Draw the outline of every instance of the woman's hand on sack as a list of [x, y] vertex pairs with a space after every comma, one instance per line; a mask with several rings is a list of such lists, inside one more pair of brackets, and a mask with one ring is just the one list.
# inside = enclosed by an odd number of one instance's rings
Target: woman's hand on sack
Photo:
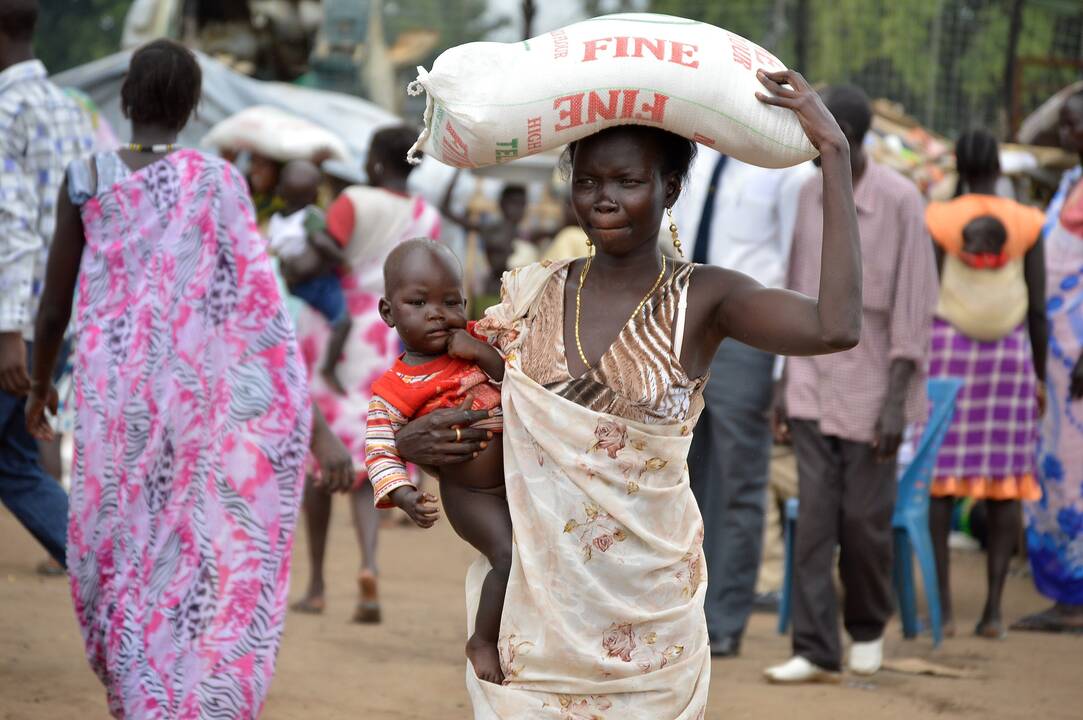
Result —
[[811, 143], [821, 154], [828, 150], [848, 150], [848, 143], [846, 138], [834, 117], [827, 109], [820, 97], [801, 74], [793, 70], [770, 72], [760, 69], [757, 73], [757, 77], [768, 92], [757, 92], [756, 96], [762, 103], [788, 109], [794, 112]]
[[419, 466], [438, 467], [465, 462], [477, 456], [493, 437], [492, 431], [474, 428], [470, 426], [491, 416], [491, 411], [483, 410], [477, 411], [467, 409], [469, 400], [457, 409], [440, 409], [409, 422], [396, 434], [396, 444], [400, 457]]

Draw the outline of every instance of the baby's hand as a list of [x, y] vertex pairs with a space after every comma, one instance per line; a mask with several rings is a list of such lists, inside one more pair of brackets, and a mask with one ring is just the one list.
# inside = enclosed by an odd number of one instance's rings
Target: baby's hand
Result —
[[429, 529], [435, 524], [439, 517], [436, 497], [428, 493], [423, 493], [411, 486], [403, 486], [392, 491], [390, 496], [393, 503], [405, 512], [418, 527]]
[[451, 331], [447, 352], [451, 357], [470, 362], [478, 362], [487, 344], [471, 335], [470, 333], [463, 329], [456, 328]]

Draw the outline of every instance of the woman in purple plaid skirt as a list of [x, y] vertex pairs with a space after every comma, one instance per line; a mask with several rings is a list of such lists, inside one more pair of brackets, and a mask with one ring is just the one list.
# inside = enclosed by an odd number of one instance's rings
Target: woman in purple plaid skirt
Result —
[[985, 607], [974, 632], [983, 638], [1002, 638], [1001, 598], [1011, 558], [1022, 530], [1020, 501], [1040, 499], [1041, 491], [1035, 476], [1035, 457], [1040, 406], [1044, 404], [1044, 378], [1047, 326], [1044, 310], [1044, 265], [1040, 235], [1044, 217], [1040, 211], [994, 194], [1000, 172], [997, 141], [986, 131], [964, 133], [955, 147], [960, 182], [954, 200], [929, 205], [925, 221], [934, 241], [941, 278], [941, 289], [931, 341], [929, 376], [963, 379], [956, 412], [937, 460], [930, 513], [946, 636], [954, 635], [947, 544], [955, 498], [969, 497], [986, 501], [988, 511], [987, 588]]

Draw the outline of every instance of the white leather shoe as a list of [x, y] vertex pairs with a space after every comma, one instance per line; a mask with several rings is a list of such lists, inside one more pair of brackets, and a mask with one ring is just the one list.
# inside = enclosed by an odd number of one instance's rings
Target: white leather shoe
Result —
[[818, 683], [840, 683], [841, 673], [827, 670], [816, 665], [801, 656], [794, 656], [785, 663], [768, 668], [763, 672], [768, 682], [777, 684]]
[[855, 674], [866, 676], [873, 675], [880, 670], [883, 659], [883, 637], [876, 640], [867, 642], [853, 642], [850, 650], [849, 663], [849, 670]]

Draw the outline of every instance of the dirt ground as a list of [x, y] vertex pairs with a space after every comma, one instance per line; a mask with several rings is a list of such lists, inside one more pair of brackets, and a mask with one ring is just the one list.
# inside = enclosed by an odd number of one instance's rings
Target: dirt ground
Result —
[[[453, 535], [445, 521], [429, 532], [396, 527], [381, 534], [382, 586], [385, 620], [381, 626], [359, 626], [348, 623], [354, 597], [353, 578], [358, 557], [344, 501], [336, 501], [329, 553], [329, 606], [325, 616], [289, 616], [275, 680], [263, 717], [269, 720], [293, 718], [392, 720], [470, 718], [462, 653], [465, 619], [462, 579], [473, 552]], [[903, 642], [897, 622], [888, 629], [888, 657], [918, 657], [980, 673], [980, 679], [950, 679], [883, 672], [868, 681], [848, 677], [842, 686], [770, 687], [761, 680], [762, 667], [788, 657], [788, 640], [774, 633], [775, 616], [754, 615], [740, 659], [714, 661], [708, 718], [722, 720], [799, 717], [803, 720], [861, 718], [892, 720], [955, 718], [1062, 720], [1083, 718], [1083, 683], [1080, 678], [1083, 638], [1014, 633], [1003, 643], [960, 636], [933, 652], [929, 638]], [[45, 555], [6, 510], [0, 514], [0, 720], [89, 720], [106, 717], [104, 693], [85, 662], [65, 580], [38, 578], [33, 567]], [[983, 555], [956, 553], [953, 572], [960, 629], [973, 627], [984, 595]], [[1012, 619], [1045, 606], [1026, 577], [1014, 576], [1010, 579], [1004, 606]], [[292, 598], [297, 597], [307, 576], [303, 532], [296, 543]]]

